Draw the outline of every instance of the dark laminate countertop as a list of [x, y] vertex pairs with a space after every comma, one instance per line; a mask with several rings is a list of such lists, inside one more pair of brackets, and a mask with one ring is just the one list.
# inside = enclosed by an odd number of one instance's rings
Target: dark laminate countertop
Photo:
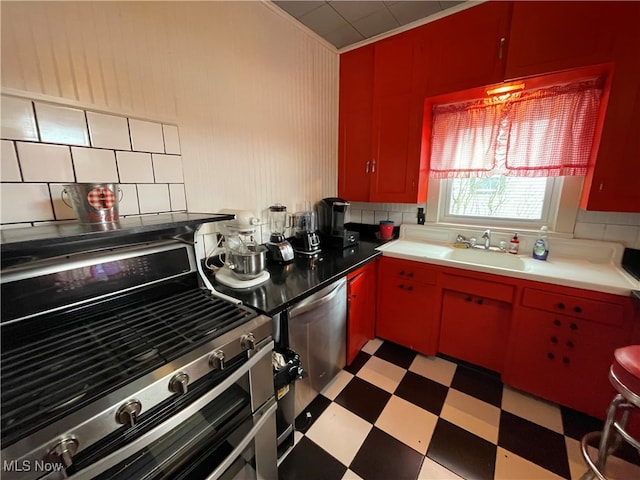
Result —
[[254, 287], [243, 289], [235, 289], [219, 284], [211, 274], [209, 278], [215, 289], [241, 301], [246, 305], [254, 308], [270, 316], [274, 315], [358, 268], [382, 254], [374, 249], [380, 245], [381, 241], [373, 241], [361, 240], [358, 245], [342, 250], [324, 250], [314, 259], [296, 257], [294, 261], [285, 265], [269, 263], [267, 267], [271, 277], [267, 282]]

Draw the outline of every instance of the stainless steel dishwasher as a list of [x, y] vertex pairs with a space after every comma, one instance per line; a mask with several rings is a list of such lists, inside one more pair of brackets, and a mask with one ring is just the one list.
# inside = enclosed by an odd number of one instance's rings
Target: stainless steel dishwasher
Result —
[[303, 368], [307, 373], [307, 377], [295, 383], [295, 417], [302, 413], [319, 392], [326, 386], [345, 365], [346, 359], [347, 284], [346, 278], [342, 278], [290, 308], [288, 321], [289, 339], [290, 347], [299, 354]]

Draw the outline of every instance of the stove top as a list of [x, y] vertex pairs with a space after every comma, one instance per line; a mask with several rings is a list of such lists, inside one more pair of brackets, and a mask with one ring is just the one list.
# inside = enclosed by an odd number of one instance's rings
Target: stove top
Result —
[[83, 308], [71, 308], [36, 320], [3, 325], [0, 375], [2, 403], [1, 424], [3, 449], [23, 437], [46, 426], [130, 382], [172, 361], [214, 338], [257, 316], [256, 312], [245, 307], [229, 303], [183, 281], [176, 281], [147, 292], [141, 292], [102, 302]]

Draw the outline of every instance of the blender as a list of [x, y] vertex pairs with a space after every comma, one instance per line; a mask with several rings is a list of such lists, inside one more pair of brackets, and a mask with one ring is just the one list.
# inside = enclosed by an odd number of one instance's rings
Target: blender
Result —
[[294, 236], [293, 243], [294, 251], [299, 254], [309, 256], [317, 255], [320, 251], [320, 240], [316, 231], [316, 215], [314, 211], [301, 211], [294, 214]]
[[276, 204], [269, 207], [269, 219], [271, 235], [269, 241], [266, 245], [272, 260], [276, 262], [283, 263], [291, 261], [294, 257], [294, 253], [292, 245], [286, 240], [285, 233], [286, 228], [290, 225], [289, 221], [291, 217], [287, 214], [286, 207], [280, 204]]

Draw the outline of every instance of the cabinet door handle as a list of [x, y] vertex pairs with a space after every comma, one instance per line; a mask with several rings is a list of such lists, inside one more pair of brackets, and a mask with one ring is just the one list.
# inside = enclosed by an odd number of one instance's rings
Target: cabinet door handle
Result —
[[505, 37], [501, 37], [499, 43], [498, 59], [501, 60], [503, 60], [504, 52], [504, 48], [506, 43], [506, 39]]
[[371, 173], [375, 173], [376, 161], [375, 159], [372, 160]]
[[547, 355], [548, 358], [552, 360], [556, 357], [555, 356], [553, 353], [549, 352]]
[[409, 272], [408, 275], [411, 279], [414, 275], [412, 272]]
[[413, 287], [411, 286], [409, 286], [408, 289], [408, 291], [413, 291]]
[[574, 346], [573, 342], [571, 341], [567, 341], [566, 347], [567, 346], [569, 348], [573, 348]]
[[556, 305], [558, 309], [563, 310], [565, 307], [564, 303], [561, 302]]
[[557, 319], [555, 319], [553, 323], [556, 326], [560, 326], [561, 324], [561, 322]]
[[400, 284], [399, 287], [400, 289], [404, 289], [404, 284]]
[[578, 328], [577, 324], [573, 323], [570, 324], [570, 329], [573, 330], [577, 330]]
[[406, 273], [404, 271], [400, 271], [399, 274], [400, 275], [402, 276]]
[[569, 358], [565, 356], [564, 358], [563, 356], [563, 360], [562, 360], [564, 364], [568, 365], [570, 363], [570, 359]]
[[575, 313], [581, 313], [582, 311], [581, 307], [579, 306], [575, 306], [574, 309], [573, 309]]
[[483, 299], [479, 299], [475, 302], [479, 305], [482, 305], [483, 303]]
[[370, 165], [370, 161], [367, 161], [366, 164], [365, 169], [365, 173], [368, 174], [369, 172]]
[[552, 337], [551, 338], [551, 342], [555, 344], [559, 343], [558, 342], [558, 338], [554, 336]]
[[472, 300], [472, 297], [466, 297], [465, 300], [467, 302], [472, 302], [473, 298]]

